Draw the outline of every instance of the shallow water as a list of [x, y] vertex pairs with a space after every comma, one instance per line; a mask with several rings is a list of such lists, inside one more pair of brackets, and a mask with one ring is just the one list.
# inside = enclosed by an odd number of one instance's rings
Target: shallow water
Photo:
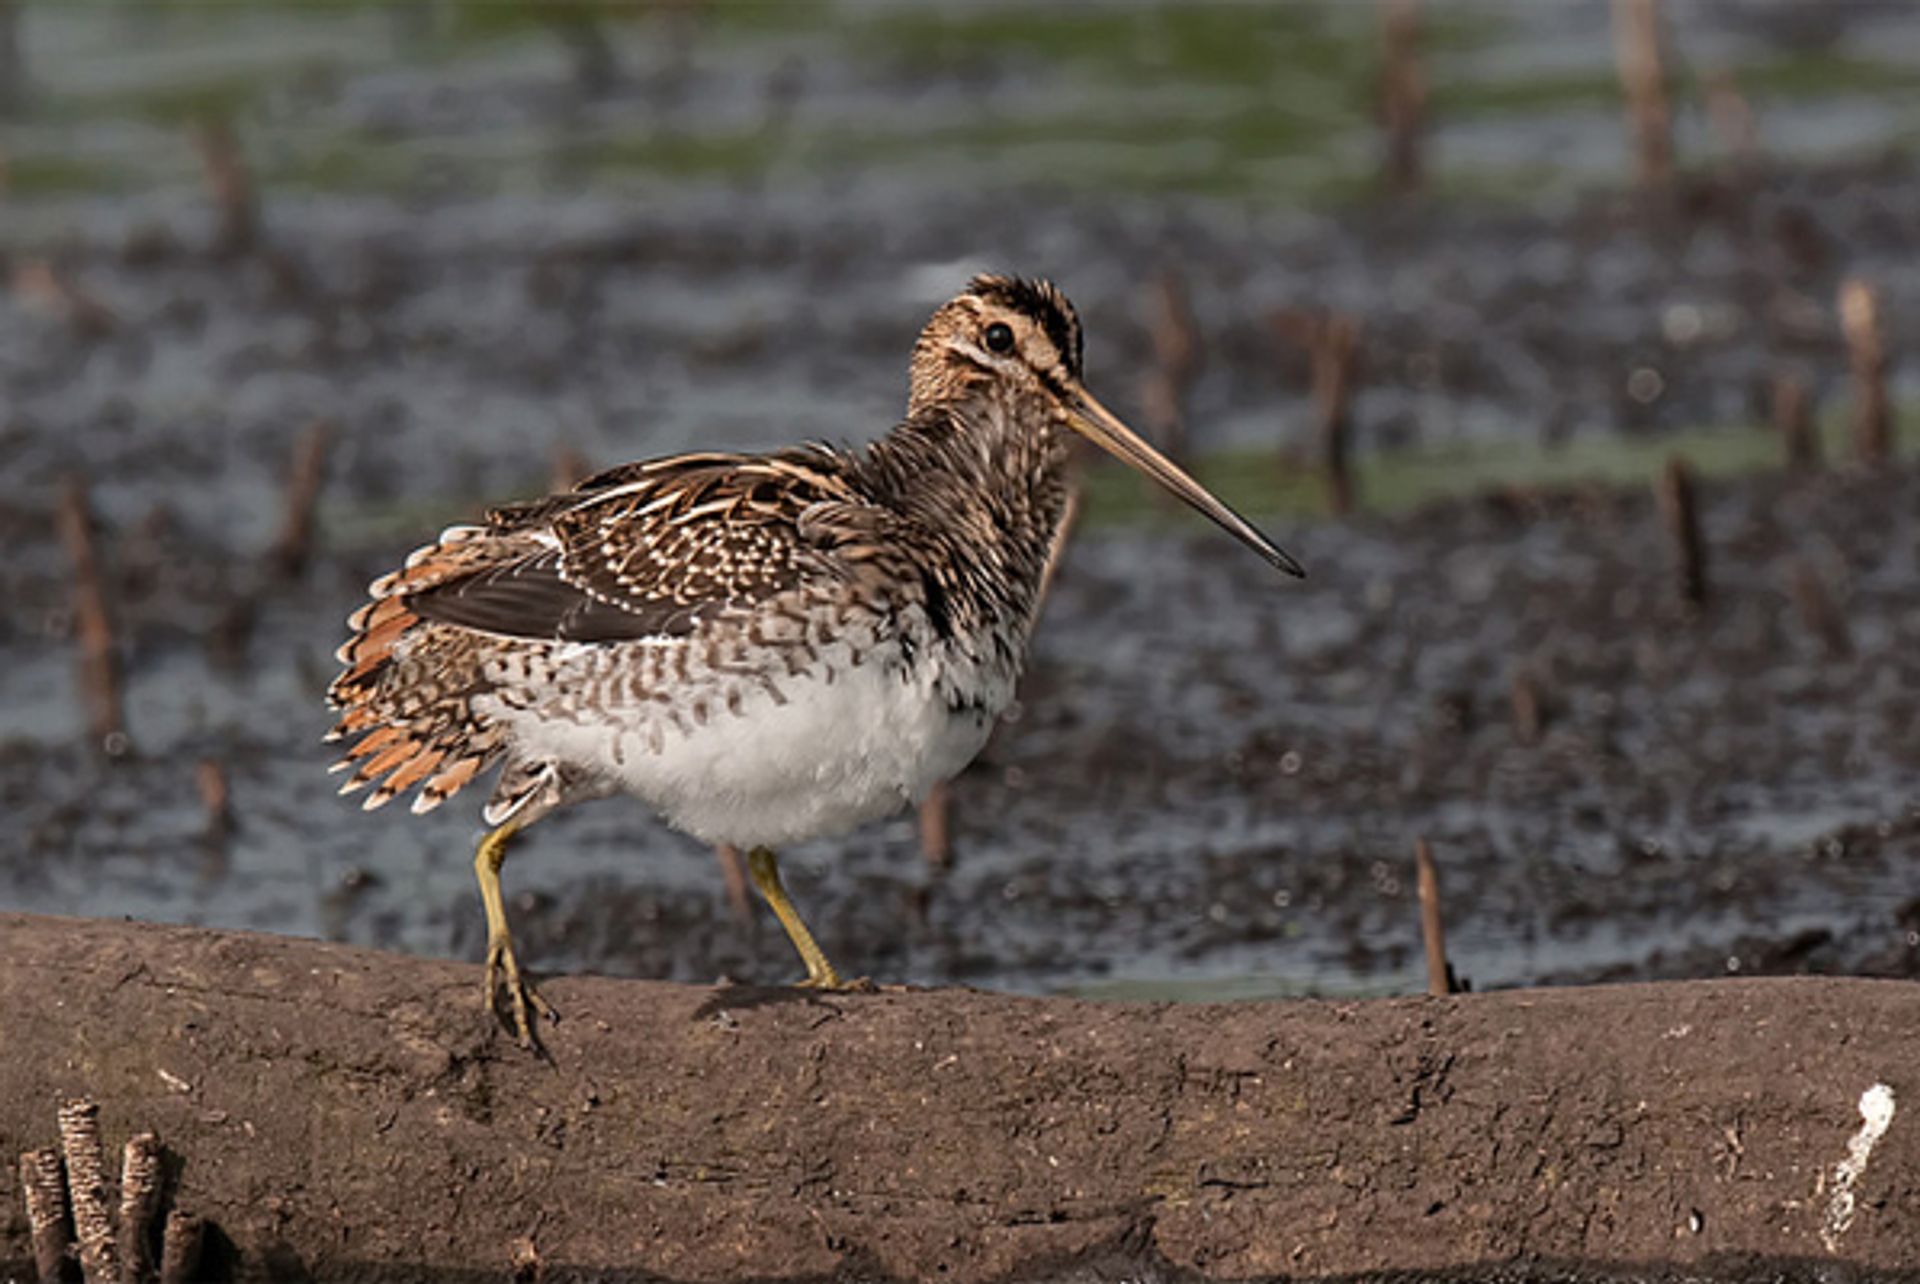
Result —
[[[545, 486], [562, 447], [597, 465], [674, 449], [868, 437], [898, 412], [908, 344], [928, 308], [981, 266], [1052, 274], [1081, 305], [1095, 390], [1137, 417], [1147, 279], [1162, 264], [1186, 276], [1208, 357], [1188, 407], [1197, 445], [1257, 470], [1296, 470], [1312, 423], [1300, 357], [1274, 343], [1267, 318], [1283, 306], [1337, 305], [1366, 321], [1368, 372], [1355, 409], [1360, 448], [1645, 439], [1754, 417], [1768, 378], [1784, 364], [1807, 372], [1829, 414], [1845, 407], [1829, 301], [1843, 271], [1873, 273], [1894, 316], [1920, 314], [1920, 180], [1902, 154], [1920, 21], [1895, 5], [1850, 19], [1833, 47], [1872, 64], [1874, 90], [1783, 96], [1765, 109], [1776, 169], [1665, 224], [1589, 187], [1623, 178], [1614, 106], [1573, 90], [1611, 55], [1581, 6], [1435, 9], [1480, 27], [1441, 58], [1440, 203], [1352, 203], [1372, 146], [1351, 71], [1272, 86], [1272, 144], [1316, 120], [1315, 142], [1184, 184], [1146, 181], [1165, 159], [1077, 135], [1138, 69], [1124, 8], [1011, 44], [964, 22], [931, 37], [883, 5], [851, 36], [773, 23], [616, 30], [628, 80], [585, 93], [549, 32], [414, 30], [379, 10], [218, 18], [189, 6], [151, 19], [32, 6], [25, 24], [38, 105], [7, 129], [15, 170], [0, 245], [16, 261], [49, 254], [118, 318], [98, 339], [20, 290], [0, 300], [0, 798], [0, 904], [249, 927], [478, 958], [482, 932], [469, 858], [478, 818], [465, 798], [422, 820], [333, 798], [321, 695], [361, 586], [446, 522]], [[1419, 989], [1410, 846], [1425, 834], [1439, 852], [1455, 967], [1479, 986], [1737, 970], [1916, 970], [1916, 498], [1911, 476], [1789, 485], [1764, 477], [1706, 487], [1715, 598], [1698, 621], [1675, 608], [1657, 511], [1638, 490], [1542, 502], [1454, 501], [1393, 519], [1269, 518], [1314, 576], [1296, 587], [1186, 519], [1097, 510], [1059, 581], [1019, 712], [955, 789], [956, 868], [936, 883], [919, 864], [910, 817], [788, 854], [793, 889], [843, 968], [891, 979], [1190, 996]], [[735, 926], [711, 855], [620, 801], [543, 822], [506, 873], [529, 963], [691, 979], [786, 977], [793, 965], [777, 931]], [[132, 753], [105, 763], [83, 742], [66, 563], [51, 530], [58, 484], [87, 474], [121, 629]], [[265, 255], [218, 256], [182, 120], [210, 102], [230, 106], [264, 186]], [[290, 583], [265, 569], [296, 434], [318, 415], [337, 422], [311, 569]], [[1772, 83], [1786, 45], [1758, 25], [1682, 5], [1676, 38]], [[1263, 82], [1246, 73], [1210, 96], [1177, 58], [1153, 73], [1176, 148]], [[1826, 659], [1784, 587], [1802, 557], [1846, 610], [1854, 655]], [[730, 160], [687, 158], [763, 128], [781, 94], [795, 104], [788, 140]], [[1539, 744], [1517, 742], [1509, 700], [1517, 670], [1538, 676], [1547, 715]], [[210, 837], [195, 771], [218, 761], [231, 787], [234, 831]], [[1503, 83], [1553, 92], [1536, 110], [1471, 109], [1457, 97]], [[1493, 172], [1507, 185], [1558, 157], [1557, 179], [1526, 200], [1463, 194]], [[1332, 9], [1273, 36], [1362, 50]], [[1018, 148], [942, 127], [991, 107]], [[1916, 366], [1896, 359], [1896, 396], [1909, 397]], [[634, 133], [681, 141], [624, 153]], [[799, 89], [773, 82], [804, 55]], [[151, 52], [116, 54], [137, 27]]]

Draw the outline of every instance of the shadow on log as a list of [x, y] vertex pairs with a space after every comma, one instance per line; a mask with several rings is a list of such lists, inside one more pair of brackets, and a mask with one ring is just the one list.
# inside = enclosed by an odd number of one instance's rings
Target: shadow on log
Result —
[[1322, 1278], [1408, 1270], [1479, 1279], [1670, 1278], [1893, 1278], [1920, 1253], [1920, 985], [1822, 978], [1742, 980], [1361, 1001], [1181, 1006], [1019, 998], [956, 990], [846, 995], [555, 977], [542, 990], [565, 1016], [548, 1034], [550, 1061], [524, 1055], [480, 1013], [480, 968], [284, 938], [0, 914], [0, 1141], [10, 1148], [0, 1169], [0, 1278], [28, 1278], [31, 1257], [16, 1158], [55, 1141], [59, 1102], [93, 1096], [108, 1148], [151, 1129], [174, 1159], [177, 1204], [205, 1218], [215, 1278], [414, 1279], [929, 1280]]

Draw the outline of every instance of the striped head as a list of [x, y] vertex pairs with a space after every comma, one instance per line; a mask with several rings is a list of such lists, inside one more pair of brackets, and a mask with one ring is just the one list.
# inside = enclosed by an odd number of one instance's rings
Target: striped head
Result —
[[1052, 283], [992, 275], [976, 276], [962, 293], [937, 310], [923, 329], [913, 353], [908, 416], [910, 420], [935, 407], [989, 401], [1011, 410], [1005, 420], [1027, 431], [1046, 432], [1057, 426], [1079, 434], [1163, 486], [1242, 541], [1278, 569], [1297, 576], [1304, 573], [1297, 562], [1131, 430], [1084, 387], [1082, 372], [1082, 329], [1075, 308]]
[[1082, 378], [1082, 331], [1073, 304], [1049, 282], [991, 275], [976, 276], [964, 292], [938, 309], [923, 329], [912, 356], [908, 416], [929, 405], [963, 400], [992, 385], [1015, 392], [1042, 392], [1055, 401]]

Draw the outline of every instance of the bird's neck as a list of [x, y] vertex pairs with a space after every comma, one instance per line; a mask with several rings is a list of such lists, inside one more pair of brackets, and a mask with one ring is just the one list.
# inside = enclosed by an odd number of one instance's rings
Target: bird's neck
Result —
[[957, 629], [1008, 631], [1023, 637], [1037, 612], [1042, 584], [1067, 508], [1070, 484], [1065, 433], [1039, 395], [975, 386], [963, 398], [914, 405], [906, 422], [868, 448], [861, 465], [869, 490], [902, 518], [902, 536], [924, 547], [919, 563], [933, 572], [937, 590], [952, 604]]
[[963, 397], [910, 405], [907, 419], [867, 450], [868, 473], [885, 481], [895, 504], [910, 513], [988, 514], [1000, 528], [1035, 528], [1045, 539], [1064, 512], [1068, 486], [1068, 430], [1053, 417], [1051, 405], [1039, 393], [1006, 389], [987, 382], [968, 389]]

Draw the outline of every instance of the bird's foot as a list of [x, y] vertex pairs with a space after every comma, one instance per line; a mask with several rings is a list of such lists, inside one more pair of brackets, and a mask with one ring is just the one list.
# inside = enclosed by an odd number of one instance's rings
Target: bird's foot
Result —
[[805, 978], [795, 983], [796, 988], [815, 990], [825, 992], [854, 993], [874, 993], [878, 988], [870, 978], [862, 977], [850, 980], [843, 979], [829, 964], [822, 971], [812, 972]]
[[518, 1044], [524, 1049], [536, 1050], [539, 1046], [535, 1016], [557, 1023], [560, 1014], [523, 979], [509, 936], [490, 938], [486, 962], [485, 987], [485, 1004], [515, 1036]]

